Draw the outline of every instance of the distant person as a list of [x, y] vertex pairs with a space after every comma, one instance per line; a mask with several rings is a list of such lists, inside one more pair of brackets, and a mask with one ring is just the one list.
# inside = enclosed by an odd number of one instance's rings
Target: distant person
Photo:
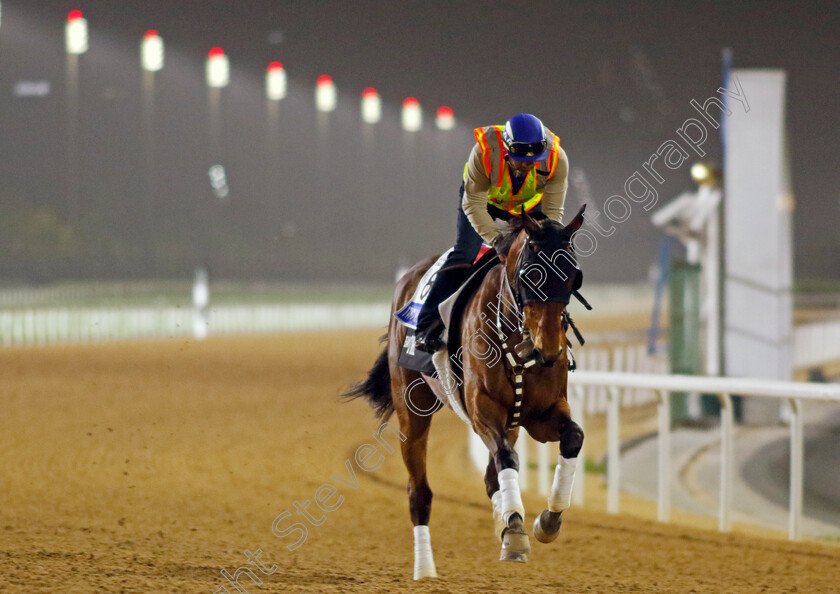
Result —
[[568, 183], [568, 160], [558, 138], [533, 115], [523, 113], [514, 116], [503, 126], [497, 125], [474, 129], [476, 143], [464, 168], [463, 181], [460, 188], [456, 244], [436, 277], [418, 317], [414, 345], [421, 351], [433, 353], [444, 346], [442, 335], [443, 325], [437, 307], [460, 286], [484, 243], [492, 247], [500, 234], [496, 221], [506, 221], [527, 212], [535, 218], [547, 218], [561, 222]]

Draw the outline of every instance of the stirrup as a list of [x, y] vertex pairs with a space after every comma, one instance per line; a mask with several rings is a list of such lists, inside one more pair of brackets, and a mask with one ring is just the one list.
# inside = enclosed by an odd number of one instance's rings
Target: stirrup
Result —
[[431, 354], [433, 354], [445, 346], [445, 342], [442, 338], [443, 323], [438, 320], [430, 325], [428, 328], [422, 330], [419, 334], [415, 332], [415, 349]]

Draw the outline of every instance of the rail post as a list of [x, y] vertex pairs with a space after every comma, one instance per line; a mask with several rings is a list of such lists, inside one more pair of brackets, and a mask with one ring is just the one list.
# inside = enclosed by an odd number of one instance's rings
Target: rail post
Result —
[[614, 514], [619, 514], [620, 450], [620, 439], [619, 420], [620, 400], [621, 396], [620, 391], [617, 387], [611, 386], [608, 389], [607, 428], [607, 513]]
[[666, 390], [657, 390], [658, 404], [658, 521], [663, 522], [670, 522], [670, 492], [671, 470], [671, 417], [670, 392]]
[[[585, 498], [585, 478], [586, 456], [586, 438], [578, 454], [578, 467], [572, 493], [572, 500], [575, 505], [583, 505]], [[574, 399], [574, 405], [572, 410], [579, 412], [574, 416], [575, 420], [585, 435], [585, 402], [584, 387], [579, 385], [572, 386], [572, 392]]]
[[519, 485], [522, 490], [528, 490], [530, 483], [529, 471], [528, 446], [527, 442], [531, 439], [525, 429], [520, 426], [517, 440], [514, 446], [514, 448], [518, 455], [519, 461]]
[[718, 397], [721, 404], [721, 455], [719, 517], [719, 531], [728, 532], [731, 528], [731, 518], [732, 496], [734, 481], [734, 418], [732, 400], [729, 393], [719, 393]]
[[789, 540], [799, 540], [800, 535], [803, 501], [804, 457], [802, 403], [798, 398], [789, 398], [791, 408], [790, 427], [790, 495]]
[[537, 443], [538, 459], [537, 465], [538, 467], [538, 493], [545, 496], [549, 495], [552, 481], [552, 468], [550, 464], [550, 446], [549, 442]]

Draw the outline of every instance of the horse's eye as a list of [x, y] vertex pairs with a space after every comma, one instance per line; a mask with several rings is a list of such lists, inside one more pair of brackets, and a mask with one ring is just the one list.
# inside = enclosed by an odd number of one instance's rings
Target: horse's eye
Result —
[[536, 253], [538, 251], [538, 247], [537, 245], [533, 243], [529, 243], [528, 246], [530, 250]]

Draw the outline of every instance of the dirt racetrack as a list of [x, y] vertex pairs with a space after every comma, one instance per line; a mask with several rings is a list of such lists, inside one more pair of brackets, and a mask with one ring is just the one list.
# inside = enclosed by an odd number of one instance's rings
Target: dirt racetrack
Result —
[[[0, 349], [0, 592], [211, 592], [236, 591], [219, 572], [247, 565], [244, 551], [262, 549], [260, 560], [273, 575], [261, 575], [262, 586], [240, 574], [240, 583], [247, 592], [831, 592], [840, 591], [840, 547], [831, 543], [800, 543], [658, 523], [625, 515], [611, 516], [589, 507], [567, 511], [560, 539], [548, 546], [534, 542], [529, 564], [500, 563], [481, 476], [468, 464], [464, 425], [451, 413], [443, 410], [433, 424], [429, 460], [430, 483], [435, 493], [430, 530], [440, 579], [412, 582], [413, 543], [404, 485], [407, 477], [399, 456], [381, 449], [385, 464], [370, 474], [359, 468], [352, 455], [361, 442], [374, 443], [375, 422], [363, 402], [339, 403], [336, 395], [350, 382], [363, 376], [377, 354], [376, 331], [352, 333], [319, 333], [190, 341], [144, 341], [109, 344]], [[307, 540], [293, 552], [286, 549], [300, 533], [280, 538], [271, 533], [274, 518], [306, 500], [313, 501], [308, 511], [324, 524], [309, 528]], [[314, 506], [316, 489], [325, 484], [337, 485], [339, 493], [323, 500], [339, 509], [325, 515]], [[544, 504], [542, 497], [525, 495], [529, 523]], [[334, 474], [353, 484], [346, 462], [356, 475], [356, 489], [331, 478]], [[277, 524], [281, 531], [302, 518], [294, 515]]]

